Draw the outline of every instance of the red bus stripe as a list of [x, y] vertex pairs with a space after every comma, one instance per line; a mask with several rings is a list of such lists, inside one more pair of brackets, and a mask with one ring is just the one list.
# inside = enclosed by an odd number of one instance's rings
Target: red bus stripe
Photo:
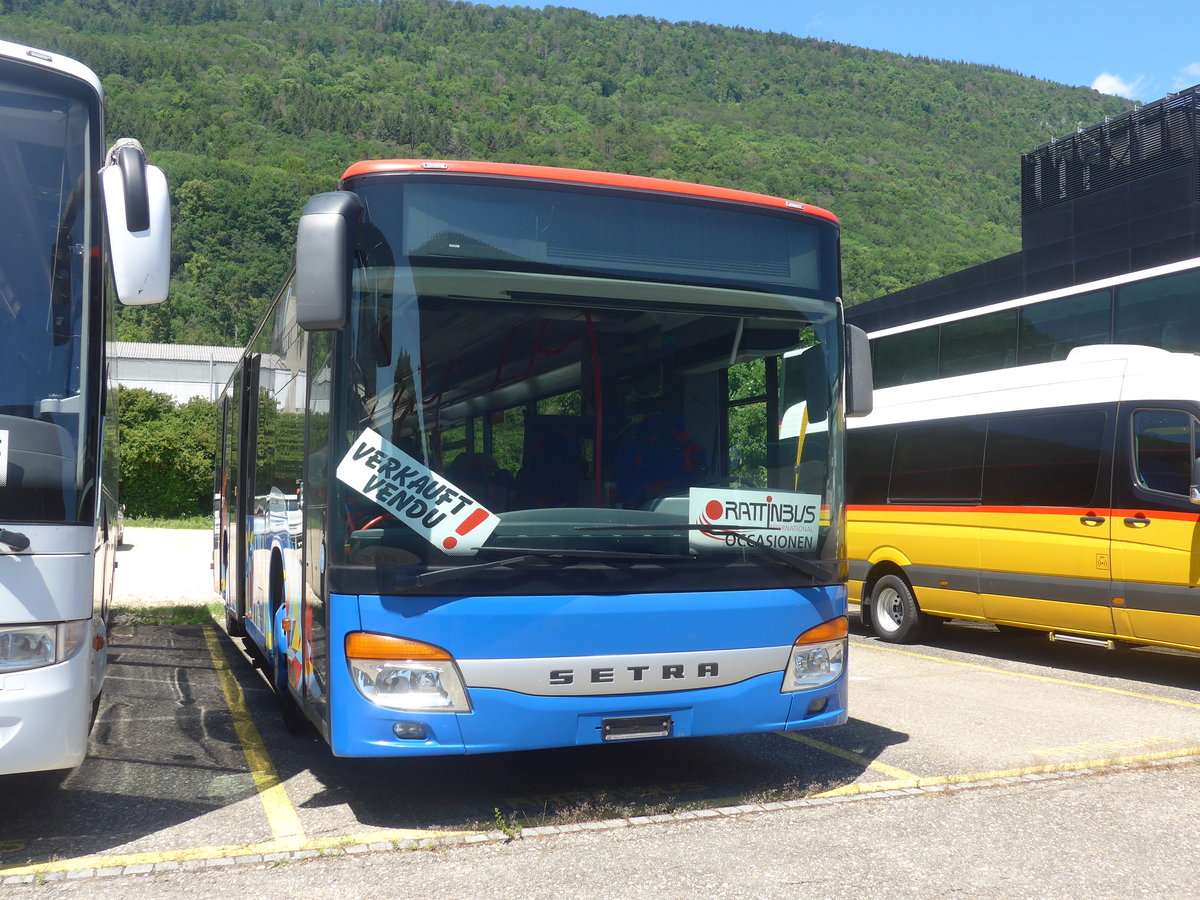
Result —
[[657, 178], [544, 166], [468, 161], [390, 160], [361, 161], [350, 166], [342, 175], [342, 183], [359, 175], [422, 172], [434, 173], [443, 172], [504, 176], [645, 190], [733, 201], [802, 211], [838, 223], [836, 215], [819, 207], [756, 193]]
[[1200, 512], [1186, 512], [1145, 507], [1134, 509], [1112, 509], [1103, 507], [1077, 508], [1023, 506], [981, 506], [893, 504], [889, 505], [851, 505], [847, 507], [847, 512], [879, 512], [934, 513], [961, 512], [999, 514], [1082, 516], [1102, 516], [1112, 518], [1139, 517], [1195, 522], [1200, 520]]

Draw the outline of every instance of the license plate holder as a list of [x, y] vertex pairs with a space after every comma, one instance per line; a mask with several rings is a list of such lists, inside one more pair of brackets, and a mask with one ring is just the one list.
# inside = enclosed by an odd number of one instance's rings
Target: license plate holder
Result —
[[671, 737], [673, 725], [672, 717], [668, 715], [603, 719], [601, 725], [602, 741], [609, 742]]

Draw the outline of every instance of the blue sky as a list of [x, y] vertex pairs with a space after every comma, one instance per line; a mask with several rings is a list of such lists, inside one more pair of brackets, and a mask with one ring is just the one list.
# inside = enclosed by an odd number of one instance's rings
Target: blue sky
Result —
[[1155, 0], [1134, 6], [1114, 0], [1057, 0], [1006, 0], [1002, 3], [935, 0], [573, 0], [561, 0], [553, 5], [581, 8], [600, 15], [640, 14], [673, 21], [700, 21], [787, 33], [904, 54], [998, 66], [1030, 76], [1071, 85], [1084, 85], [1146, 103], [1200, 82], [1200, 3], [1177, 0]]

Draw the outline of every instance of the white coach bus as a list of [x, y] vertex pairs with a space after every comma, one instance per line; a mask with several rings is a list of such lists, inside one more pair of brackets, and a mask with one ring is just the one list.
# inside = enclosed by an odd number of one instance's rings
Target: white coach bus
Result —
[[147, 163], [139, 144], [126, 138], [105, 152], [101, 82], [79, 62], [0, 40], [0, 203], [5, 220], [0, 248], [0, 774], [72, 768], [82, 761], [106, 666], [106, 620], [116, 548], [115, 394], [104, 348], [112, 336], [113, 296], [130, 305], [164, 301], [169, 278], [169, 205], [165, 177]]

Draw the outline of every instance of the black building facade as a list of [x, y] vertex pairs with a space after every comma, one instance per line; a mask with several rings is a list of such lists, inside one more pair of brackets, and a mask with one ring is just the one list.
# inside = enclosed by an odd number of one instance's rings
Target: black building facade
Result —
[[1111, 277], [1200, 256], [1200, 129], [1197, 124], [1200, 84], [1032, 150], [1021, 157], [1022, 251], [849, 308], [846, 319], [868, 332]]

